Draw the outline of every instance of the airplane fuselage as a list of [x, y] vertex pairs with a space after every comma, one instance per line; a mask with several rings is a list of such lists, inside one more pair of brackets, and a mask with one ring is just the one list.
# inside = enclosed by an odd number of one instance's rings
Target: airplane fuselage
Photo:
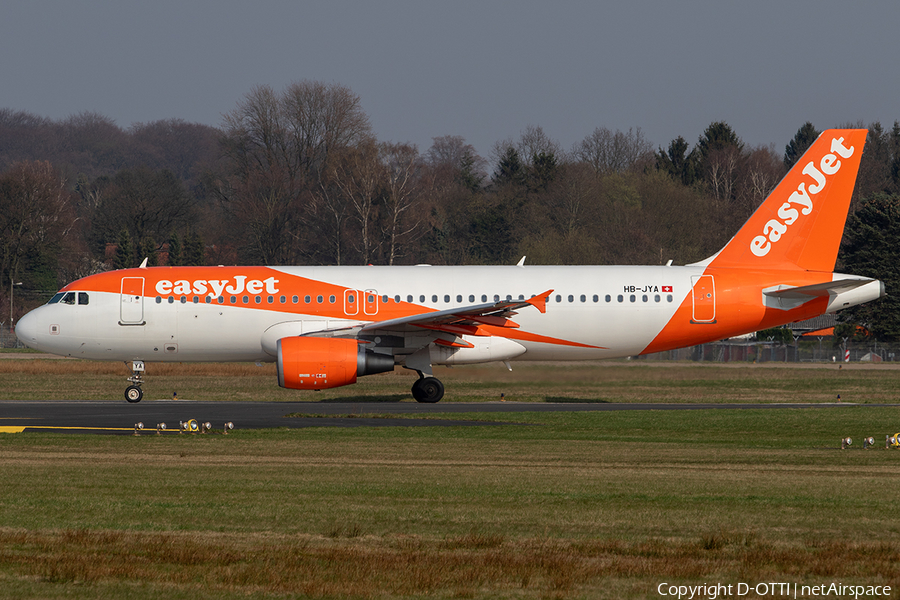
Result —
[[[798, 307], [786, 309], [766, 306], [761, 290], [777, 284], [799, 286], [833, 280], [833, 273], [752, 271], [744, 269], [707, 269], [701, 266], [575, 266], [447, 267], [422, 265], [406, 267], [165, 267], [127, 270], [90, 276], [62, 289], [60, 299], [27, 315], [19, 325], [29, 346], [57, 354], [96, 360], [199, 361], [275, 361], [275, 341], [286, 335], [306, 335], [325, 330], [341, 330], [404, 316], [508, 299], [526, 299], [551, 288], [546, 313], [522, 309], [515, 318], [518, 328], [484, 326], [489, 335], [512, 340], [526, 350], [519, 355], [498, 357], [504, 360], [585, 360], [630, 356], [712, 341], [815, 316], [841, 303], [831, 298], [813, 298]], [[399, 356], [416, 342], [390, 344]], [[432, 362], [482, 362], [472, 351], [473, 358]], [[397, 331], [397, 337], [414, 338], [417, 332]], [[44, 326], [34, 330], [30, 324], [39, 320]], [[389, 345], [373, 340], [373, 348]], [[465, 354], [468, 348], [460, 348], [453, 355]]]

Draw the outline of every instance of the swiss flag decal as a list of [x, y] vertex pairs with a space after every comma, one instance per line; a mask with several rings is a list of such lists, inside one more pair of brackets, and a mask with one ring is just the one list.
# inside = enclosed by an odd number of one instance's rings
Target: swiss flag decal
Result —
[[664, 293], [669, 292], [670, 294], [673, 290], [673, 287], [671, 286], [662, 286], [662, 292]]

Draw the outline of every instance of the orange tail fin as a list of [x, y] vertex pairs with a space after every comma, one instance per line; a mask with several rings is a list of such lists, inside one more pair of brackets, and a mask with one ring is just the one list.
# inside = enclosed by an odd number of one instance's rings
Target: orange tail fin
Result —
[[717, 267], [738, 267], [775, 269], [782, 268], [829, 272], [833, 271], [867, 134], [867, 130], [827, 130], [820, 135], [728, 244], [717, 254], [701, 264]]

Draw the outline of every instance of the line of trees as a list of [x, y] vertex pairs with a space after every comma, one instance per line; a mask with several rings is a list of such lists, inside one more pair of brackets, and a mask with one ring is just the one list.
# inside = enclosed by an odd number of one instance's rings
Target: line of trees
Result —
[[[485, 159], [460, 136], [435, 137], [431, 148], [377, 140], [359, 97], [343, 85], [301, 80], [280, 91], [261, 85], [244, 96], [216, 128], [173, 119], [123, 128], [101, 115], [86, 112], [59, 122], [0, 108], [0, 300], [6, 299], [13, 282], [19, 314], [72, 279], [105, 269], [136, 266], [146, 257], [151, 264], [513, 264], [524, 254], [532, 264], [680, 264], [704, 259], [723, 246], [820, 132], [810, 122], [802, 125], [781, 151], [772, 146], [749, 147], [726, 122], [712, 122], [693, 144], [680, 137], [656, 149], [639, 128], [616, 132], [599, 126], [567, 150], [536, 126], [526, 127], [518, 138], [498, 141]], [[877, 193], [894, 200], [900, 189], [900, 124], [887, 131], [877, 123], [871, 125], [852, 210]]]

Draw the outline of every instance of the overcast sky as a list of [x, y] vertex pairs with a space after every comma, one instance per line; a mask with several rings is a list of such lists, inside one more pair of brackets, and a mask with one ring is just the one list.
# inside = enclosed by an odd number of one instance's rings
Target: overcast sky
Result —
[[267, 84], [279, 91], [292, 82], [307, 79], [345, 85], [357, 93], [380, 141], [414, 142], [425, 152], [434, 136], [461, 135], [486, 158], [495, 141], [517, 138], [528, 125], [540, 126], [566, 150], [599, 127], [624, 130], [640, 127], [654, 146], [665, 146], [679, 134], [693, 144], [711, 121], [724, 120], [750, 145], [774, 145], [779, 153], [805, 120], [822, 129], [847, 123], [880, 121], [887, 128], [900, 117], [900, 4], [896, 0], [849, 2], [845, 0], [663, 1], [584, 2], [426, 1], [313, 2], [253, 0], [54, 1], [8, 0], [0, 17], [0, 106], [59, 120], [83, 111], [101, 113], [126, 128], [134, 123], [174, 118], [216, 126], [255, 85]]

